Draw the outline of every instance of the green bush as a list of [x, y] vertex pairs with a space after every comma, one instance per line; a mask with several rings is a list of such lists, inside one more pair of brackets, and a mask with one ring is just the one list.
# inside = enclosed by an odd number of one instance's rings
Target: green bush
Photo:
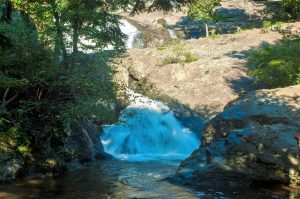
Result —
[[290, 40], [285, 40], [275, 45], [270, 45], [260, 50], [254, 51], [251, 57], [248, 62], [248, 66], [251, 70], [251, 74], [255, 79], [256, 82], [263, 82], [267, 83], [271, 87], [283, 87], [293, 85], [300, 83], [299, 75], [300, 73], [300, 39], [288, 39]]
[[185, 54], [184, 52], [185, 61], [186, 63], [190, 63], [193, 62], [198, 61], [198, 58], [194, 56], [191, 52], [186, 52]]
[[263, 28], [268, 28], [272, 26], [272, 22], [270, 21], [263, 21]]
[[286, 22], [280, 21], [263, 21], [263, 28], [270, 28], [272, 26], [279, 26], [284, 24]]
[[286, 12], [293, 18], [299, 18], [300, 16], [300, 0], [283, 0], [282, 3], [283, 1], [283, 6]]
[[162, 18], [161, 18], [157, 20], [157, 23], [163, 26], [163, 27], [167, 27], [167, 25], [168, 25], [166, 20]]
[[163, 65], [179, 63], [183, 65], [185, 64], [183, 63], [189, 63], [194, 62], [198, 60], [198, 58], [194, 56], [190, 50], [187, 47], [185, 43], [177, 43], [173, 45], [171, 53], [164, 58], [163, 61]]
[[0, 157], [0, 164], [16, 156], [24, 158], [26, 163], [31, 165], [34, 163], [39, 164], [41, 154], [52, 163], [51, 157], [46, 157], [50, 149], [59, 154], [65, 145], [64, 142], [69, 135], [67, 126], [70, 122], [86, 118], [99, 125], [116, 122], [118, 117], [119, 106], [116, 94], [116, 89], [112, 77], [114, 73], [108, 63], [108, 61], [114, 54], [110, 52], [106, 52], [89, 55], [78, 53], [64, 57], [63, 61], [56, 58], [55, 50], [40, 41], [39, 38], [40, 34], [32, 27], [27, 24], [20, 17], [15, 19], [10, 23], [0, 22], [0, 33], [9, 39], [13, 46], [5, 48], [0, 47]]
[[220, 37], [220, 34], [218, 34], [214, 33], [209, 36], [212, 38], [216, 38]]

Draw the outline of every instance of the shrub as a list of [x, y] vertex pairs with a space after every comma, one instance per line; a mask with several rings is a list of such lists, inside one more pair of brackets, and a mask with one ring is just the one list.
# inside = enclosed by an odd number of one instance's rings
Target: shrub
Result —
[[272, 26], [272, 22], [270, 21], [263, 21], [263, 28], [268, 28]]
[[251, 74], [255, 79], [256, 82], [263, 82], [267, 83], [271, 87], [283, 87], [293, 85], [300, 83], [300, 77], [299, 79], [300, 69], [300, 39], [289, 39], [281, 42], [281, 43], [274, 45], [270, 45], [260, 50], [254, 51], [251, 57], [248, 62], [248, 66], [251, 70]]
[[270, 28], [272, 26], [280, 26], [284, 24], [286, 22], [280, 21], [263, 21], [263, 28]]
[[212, 33], [214, 34], [210, 35], [210, 37], [215, 38], [221, 37], [220, 36], [220, 34]]
[[157, 23], [163, 26], [163, 27], [167, 27], [167, 25], [168, 25], [166, 20], [162, 18], [161, 18], [157, 20]]
[[186, 63], [190, 63], [198, 60], [198, 58], [193, 55], [191, 51], [187, 48], [186, 44], [182, 43], [177, 43], [179, 44], [174, 44], [173, 48], [172, 49], [171, 54], [167, 55], [163, 60], [163, 65], [178, 63], [182, 64]]
[[166, 49], [166, 47], [162, 46], [160, 46], [155, 49], [158, 51], [162, 51]]
[[184, 54], [185, 60], [186, 63], [190, 63], [193, 62], [198, 61], [198, 58], [194, 56], [191, 52], [187, 52]]
[[300, 0], [283, 0], [283, 6], [285, 10], [289, 15], [290, 13], [290, 17], [295, 18], [299, 18], [300, 16]]

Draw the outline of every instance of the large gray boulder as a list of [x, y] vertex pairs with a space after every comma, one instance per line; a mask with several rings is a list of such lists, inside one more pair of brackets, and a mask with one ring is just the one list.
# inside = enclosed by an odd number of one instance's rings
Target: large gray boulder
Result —
[[65, 142], [65, 148], [70, 156], [71, 155], [69, 162], [73, 163], [75, 162], [82, 163], [105, 159], [111, 157], [104, 152], [103, 146], [100, 140], [100, 136], [102, 132], [102, 129], [98, 127], [91, 122], [87, 120], [77, 121], [70, 124], [69, 128], [69, 135]]
[[175, 178], [185, 182], [198, 182], [207, 178], [217, 178], [226, 179], [230, 181], [244, 180], [251, 181], [276, 182], [294, 186], [300, 184], [300, 156], [298, 147], [295, 139], [295, 135], [300, 135], [300, 85], [280, 89], [255, 91], [243, 94], [237, 99], [229, 103], [225, 108], [224, 112], [218, 115], [208, 123], [204, 129], [202, 136], [202, 144], [198, 150], [194, 151], [190, 157], [181, 163]]

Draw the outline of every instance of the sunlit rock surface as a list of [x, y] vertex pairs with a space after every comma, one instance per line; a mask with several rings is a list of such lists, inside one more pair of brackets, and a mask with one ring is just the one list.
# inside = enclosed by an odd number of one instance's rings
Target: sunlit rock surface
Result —
[[237, 99], [229, 103], [225, 108], [224, 112], [218, 115], [207, 124], [203, 132], [202, 139], [202, 146], [192, 154], [189, 158], [182, 162], [180, 167], [177, 172], [177, 178], [187, 182], [200, 182], [206, 178], [220, 178], [234, 181], [239, 180], [278, 182], [290, 185], [299, 185], [300, 181], [300, 163], [298, 146], [294, 136], [300, 133], [300, 85], [286, 88], [270, 90], [262, 90], [243, 94]]

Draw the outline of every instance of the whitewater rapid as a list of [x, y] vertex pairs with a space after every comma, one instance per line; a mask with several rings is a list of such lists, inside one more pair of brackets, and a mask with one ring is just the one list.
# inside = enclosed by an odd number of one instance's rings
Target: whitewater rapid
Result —
[[129, 90], [128, 93], [130, 104], [123, 112], [120, 118], [118, 124], [103, 127], [104, 132], [101, 138], [105, 151], [117, 158], [129, 160], [147, 160], [151, 159], [155, 160], [160, 159], [176, 159], [181, 160], [189, 156], [193, 151], [199, 147], [200, 142], [192, 131], [183, 127], [181, 123], [177, 120], [172, 112], [167, 105], [159, 101], [155, 101]]

